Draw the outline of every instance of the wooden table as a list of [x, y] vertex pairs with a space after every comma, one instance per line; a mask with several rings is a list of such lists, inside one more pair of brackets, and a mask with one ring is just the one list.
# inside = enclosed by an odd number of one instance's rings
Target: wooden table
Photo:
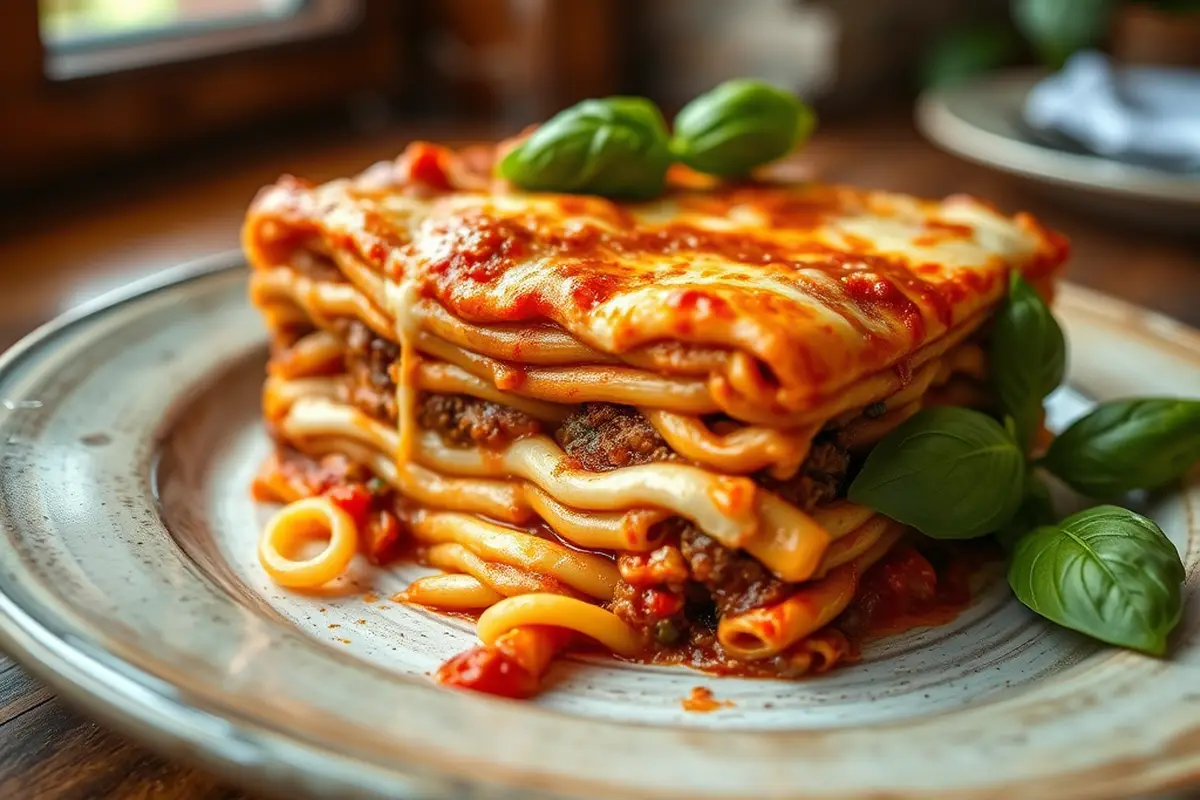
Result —
[[[21, 229], [0, 240], [0, 348], [68, 308], [140, 276], [192, 258], [236, 247], [240, 218], [255, 189], [286, 171], [320, 180], [340, 175], [397, 152], [411, 132], [345, 139], [337, 144], [312, 140], [264, 153], [261, 148], [199, 161], [160, 178], [89, 195], [49, 214], [27, 213], [16, 219]], [[923, 143], [904, 116], [893, 115], [827, 126], [807, 150], [807, 158], [826, 179], [934, 196], [962, 191], [986, 197], [1007, 210], [1027, 209], [1071, 237], [1075, 251], [1069, 279], [1136, 302], [1200, 327], [1200, 246], [1096, 219], [1045, 200], [1022, 182], [958, 161]], [[0, 798], [51, 797], [107, 798], [244, 797], [217, 779], [182, 765], [164, 762], [146, 750], [73, 713], [11, 661], [0, 655]]]

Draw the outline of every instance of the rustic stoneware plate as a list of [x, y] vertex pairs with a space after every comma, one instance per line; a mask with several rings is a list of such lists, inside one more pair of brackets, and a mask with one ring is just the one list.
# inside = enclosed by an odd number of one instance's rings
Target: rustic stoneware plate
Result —
[[[268, 583], [253, 553], [264, 511], [251, 502], [246, 486], [269, 445], [258, 419], [258, 392], [265, 356], [265, 333], [245, 298], [245, 274], [236, 255], [179, 271], [55, 322], [24, 341], [0, 362], [0, 645], [80, 706], [168, 754], [190, 758], [286, 795], [393, 797], [879, 797], [1080, 797], [1169, 791], [1200, 780], [1200, 482], [1155, 499], [1147, 507], [1183, 553], [1188, 571], [1187, 610], [1165, 661], [1110, 649], [1039, 621], [1012, 599], [998, 574], [957, 622], [892, 638], [868, 648], [863, 663], [805, 682], [720, 679], [681, 669], [648, 668], [601, 660], [566, 661], [554, 668], [551, 690], [534, 703], [520, 703], [446, 691], [432, 685], [426, 673], [473, 641], [469, 625], [386, 601], [417, 569], [382, 574], [359, 568], [350, 580], [322, 594], [289, 594]], [[1054, 399], [1054, 421], [1060, 425], [1095, 399], [1134, 394], [1200, 395], [1200, 334], [1118, 302], [1067, 286], [1057, 306], [1072, 343], [1070, 386]], [[731, 704], [708, 714], [684, 712], [680, 701], [700, 684]]]
[[1026, 95], [1045, 74], [1037, 70], [1015, 69], [985, 75], [954, 87], [926, 91], [916, 103], [916, 120], [923, 133], [938, 146], [965, 159], [1029, 179], [1062, 201], [1125, 221], [1194, 235], [1200, 232], [1200, 174], [1187, 174], [1107, 159], [1081, 151], [1071, 151], [1042, 141], [1021, 119]]

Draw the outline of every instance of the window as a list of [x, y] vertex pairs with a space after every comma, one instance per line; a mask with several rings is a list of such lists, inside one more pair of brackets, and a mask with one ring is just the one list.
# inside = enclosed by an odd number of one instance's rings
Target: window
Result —
[[39, 28], [45, 54], [46, 74], [53, 79], [67, 79], [117, 70], [183, 60], [283, 41], [307, 38], [348, 29], [356, 23], [362, 8], [356, 0], [39, 0]]
[[0, 150], [0, 194], [102, 165], [130, 159], [222, 131], [291, 114], [332, 109], [360, 92], [390, 93], [402, 85], [406, 75], [406, 3], [395, 0], [37, 0], [7, 2], [0, 32], [0, 117], [4, 143]]

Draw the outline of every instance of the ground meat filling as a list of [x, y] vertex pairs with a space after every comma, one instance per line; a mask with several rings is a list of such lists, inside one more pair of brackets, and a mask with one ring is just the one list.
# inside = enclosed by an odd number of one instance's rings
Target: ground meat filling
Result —
[[756, 560], [740, 552], [727, 549], [686, 520], [676, 518], [662, 523], [667, 529], [665, 544], [650, 553], [619, 555], [617, 564], [624, 581], [617, 587], [612, 608], [615, 613], [631, 625], [649, 631], [660, 645], [668, 646], [685, 641], [688, 635], [713, 631], [719, 617], [782, 601], [792, 591], [792, 587], [774, 576]]
[[778, 480], [763, 472], [755, 476], [757, 483], [765, 488], [778, 494], [790, 503], [808, 512], [818, 506], [826, 504], [842, 496], [846, 486], [850, 461], [849, 452], [835, 443], [832, 436], [822, 433], [814, 440], [807, 457], [796, 476], [786, 480]]
[[[725, 548], [686, 519], [676, 518], [663, 522], [664, 545], [649, 553], [621, 554], [617, 561], [623, 580], [617, 586], [611, 608], [621, 619], [646, 632], [661, 646], [668, 647], [709, 640], [719, 617], [782, 601], [795, 587], [780, 580], [752, 556]], [[633, 408], [603, 403], [587, 404], [566, 420], [556, 433], [557, 441], [581, 469], [600, 472], [642, 464], [679, 459], [649, 423]], [[815, 441], [809, 456], [796, 477], [788, 481], [770, 480], [760, 474], [755, 480], [806, 510], [839, 497], [844, 488], [850, 457], [830, 439]]]
[[727, 549], [690, 523], [680, 520], [679, 546], [680, 552], [687, 564], [692, 580], [706, 588], [719, 616], [741, 613], [750, 609], [780, 602], [791, 592], [789, 585], [777, 578], [757, 560], [740, 552]]
[[555, 434], [556, 440], [581, 469], [597, 472], [603, 472], [625, 467], [679, 459], [646, 419], [632, 407], [603, 403], [586, 403], [579, 411], [567, 418]]
[[398, 345], [377, 335], [364, 324], [355, 320], [348, 320], [341, 323], [339, 332], [345, 348], [344, 363], [348, 381], [349, 402], [371, 417], [393, 423], [397, 421], [396, 396], [396, 387], [390, 370], [399, 358], [400, 349]]
[[465, 395], [450, 395], [422, 393], [418, 400], [419, 408], [418, 421], [421, 427], [438, 432], [442, 439], [450, 446], [463, 447], [475, 446], [498, 449], [517, 439], [543, 432], [539, 421], [516, 409]]

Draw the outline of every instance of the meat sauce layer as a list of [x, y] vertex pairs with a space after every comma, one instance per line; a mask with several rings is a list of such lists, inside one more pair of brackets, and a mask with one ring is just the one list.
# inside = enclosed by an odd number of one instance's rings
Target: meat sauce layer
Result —
[[[610, 608], [627, 623], [644, 632], [650, 660], [746, 674], [783, 675], [807, 671], [812, 665], [781, 656], [776, 663], [740, 664], [725, 657], [715, 637], [720, 617], [780, 602], [797, 588], [781, 581], [750, 555], [727, 549], [684, 518], [673, 518], [660, 523], [663, 545], [650, 553], [615, 554], [621, 577]], [[448, 446], [498, 449], [523, 436], [551, 433], [577, 469], [602, 472], [649, 463], [683, 461], [635, 408], [608, 403], [584, 403], [555, 429], [516, 409], [469, 396], [420, 393], [418, 400], [418, 424], [439, 434]], [[864, 575], [857, 599], [838, 621], [854, 643], [879, 631], [894, 631], [951, 617], [969, 601], [968, 570], [963, 561], [941, 555], [931, 559], [912, 544], [898, 547]], [[330, 493], [365, 522], [372, 561], [387, 560], [401, 554], [404, 500], [343, 459], [312, 461], [291, 450], [277, 462], [290, 481], [312, 494]], [[369, 416], [396, 424], [395, 367], [400, 349], [355, 320], [341, 323], [349, 401]], [[843, 496], [852, 470], [851, 456], [826, 432], [817, 437], [804, 464], [793, 479], [779, 481], [763, 473], [753, 476], [760, 484], [807, 511]]]

